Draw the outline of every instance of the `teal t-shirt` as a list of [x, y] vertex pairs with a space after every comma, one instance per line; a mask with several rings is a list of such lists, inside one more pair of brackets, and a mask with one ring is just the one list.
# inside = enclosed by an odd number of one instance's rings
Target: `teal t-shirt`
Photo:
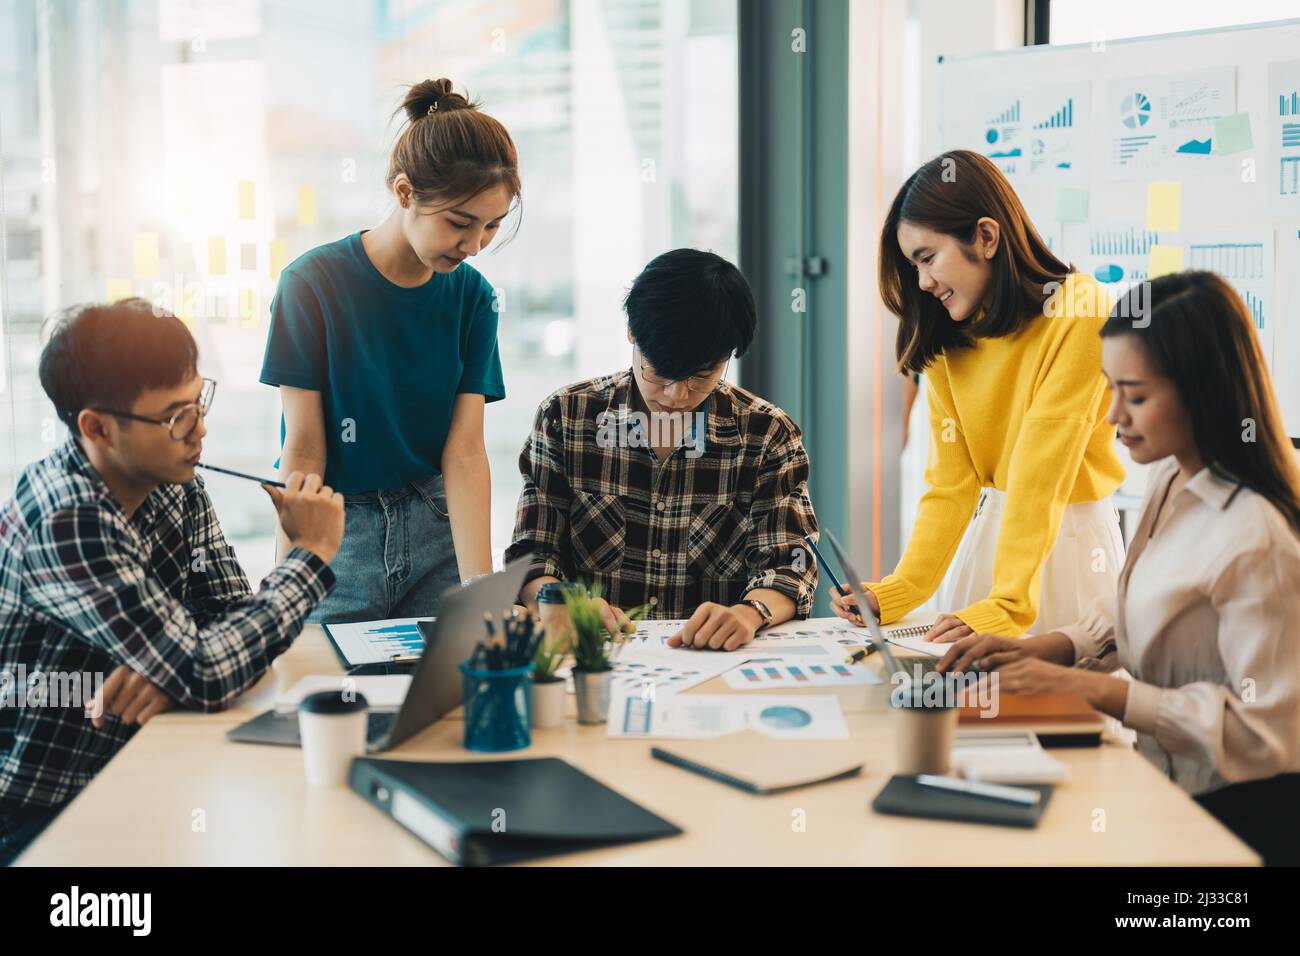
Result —
[[455, 398], [460, 393], [483, 394], [488, 402], [505, 398], [497, 341], [497, 316], [491, 284], [466, 262], [416, 288], [402, 288], [385, 279], [365, 254], [360, 232], [307, 252], [283, 270], [271, 308], [270, 328], [260, 382], [321, 391], [327, 442], [325, 482], [342, 493], [397, 489], [416, 479], [440, 472], [443, 448], [450, 426]]

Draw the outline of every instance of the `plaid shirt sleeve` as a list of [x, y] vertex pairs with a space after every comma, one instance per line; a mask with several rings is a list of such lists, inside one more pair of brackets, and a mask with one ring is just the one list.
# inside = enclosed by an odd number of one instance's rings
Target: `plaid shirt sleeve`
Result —
[[802, 539], [806, 535], [817, 536], [818, 526], [808, 490], [809, 460], [797, 429], [782, 426], [764, 457], [751, 508], [752, 532], [745, 557], [750, 571], [749, 589], [765, 588], [778, 591], [795, 602], [797, 618], [807, 618], [811, 612], [818, 580], [818, 569]]
[[571, 562], [567, 560], [569, 513], [572, 492], [564, 467], [563, 423], [559, 398], [554, 396], [539, 407], [532, 430], [520, 455], [519, 466], [523, 481], [523, 489], [518, 503], [513, 540], [506, 553], [506, 562], [531, 553], [534, 558], [528, 580], [545, 575], [567, 580]]
[[[334, 583], [333, 573], [311, 552], [296, 547], [268, 577], [257, 595], [228, 608], [225, 614], [205, 625], [199, 624], [183, 602], [176, 600], [150, 572], [150, 564], [139, 537], [127, 523], [89, 503], [57, 511], [35, 529], [24, 556], [24, 590], [32, 610], [63, 627], [149, 679], [182, 706], [205, 711], [220, 710], [261, 677], [275, 657], [286, 650], [307, 616]], [[202, 600], [224, 599], [212, 590]], [[231, 599], [229, 569], [225, 570], [227, 594]], [[209, 514], [203, 522], [216, 522]]]
[[189, 513], [197, 516], [188, 538], [191, 543], [192, 562], [186, 581], [185, 607], [197, 622], [202, 625], [252, 599], [252, 590], [233, 549], [226, 540], [200, 477], [196, 476], [189, 487]]

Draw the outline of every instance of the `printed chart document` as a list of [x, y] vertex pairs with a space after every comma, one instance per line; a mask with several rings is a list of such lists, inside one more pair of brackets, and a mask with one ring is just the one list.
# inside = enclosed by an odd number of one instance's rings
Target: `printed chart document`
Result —
[[[870, 644], [869, 630], [864, 626], [859, 627], [837, 617], [825, 617], [784, 623], [762, 632], [756, 637], [752, 646], [756, 649], [770, 650], [773, 644], [787, 645], [792, 642], [819, 643], [829, 640], [851, 650]], [[936, 616], [928, 614], [911, 614], [901, 620], [881, 629], [890, 642], [914, 649], [919, 649], [905, 642], [915, 641], [917, 645], [923, 644], [920, 640], [934, 623]]]
[[675, 692], [695, 686], [744, 663], [748, 655], [744, 649], [731, 652], [669, 647], [656, 639], [641, 641], [631, 640], [620, 645], [611, 654], [614, 671], [611, 690], [615, 693], [624, 690], [630, 693], [639, 693], [649, 686], [655, 687], [657, 692]]
[[762, 695], [748, 696], [693, 694], [624, 694], [611, 698], [606, 735], [611, 738], [666, 739], [710, 738], [743, 730], [754, 730], [776, 739], [847, 739], [849, 733], [836, 695]]
[[787, 688], [859, 686], [882, 683], [871, 668], [846, 664], [847, 649], [834, 642], [786, 642], [773, 640], [754, 648], [767, 653], [752, 653], [746, 662], [726, 672], [723, 677], [730, 688], [748, 690], [766, 690]]

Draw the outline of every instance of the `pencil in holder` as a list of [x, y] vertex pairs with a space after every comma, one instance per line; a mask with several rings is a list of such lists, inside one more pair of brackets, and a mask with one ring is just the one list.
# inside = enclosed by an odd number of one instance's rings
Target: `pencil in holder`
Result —
[[464, 699], [464, 747], [472, 751], [493, 753], [523, 749], [531, 745], [531, 677], [534, 667], [531, 662], [525, 666], [498, 670], [474, 668], [468, 660], [459, 664], [463, 677]]

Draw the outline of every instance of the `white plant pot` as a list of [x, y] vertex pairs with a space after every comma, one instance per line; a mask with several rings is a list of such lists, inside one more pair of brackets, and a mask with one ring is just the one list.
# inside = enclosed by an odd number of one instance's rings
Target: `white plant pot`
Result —
[[558, 727], [563, 723], [566, 694], [565, 682], [561, 680], [546, 682], [532, 682], [532, 726], [537, 729], [542, 729]]

